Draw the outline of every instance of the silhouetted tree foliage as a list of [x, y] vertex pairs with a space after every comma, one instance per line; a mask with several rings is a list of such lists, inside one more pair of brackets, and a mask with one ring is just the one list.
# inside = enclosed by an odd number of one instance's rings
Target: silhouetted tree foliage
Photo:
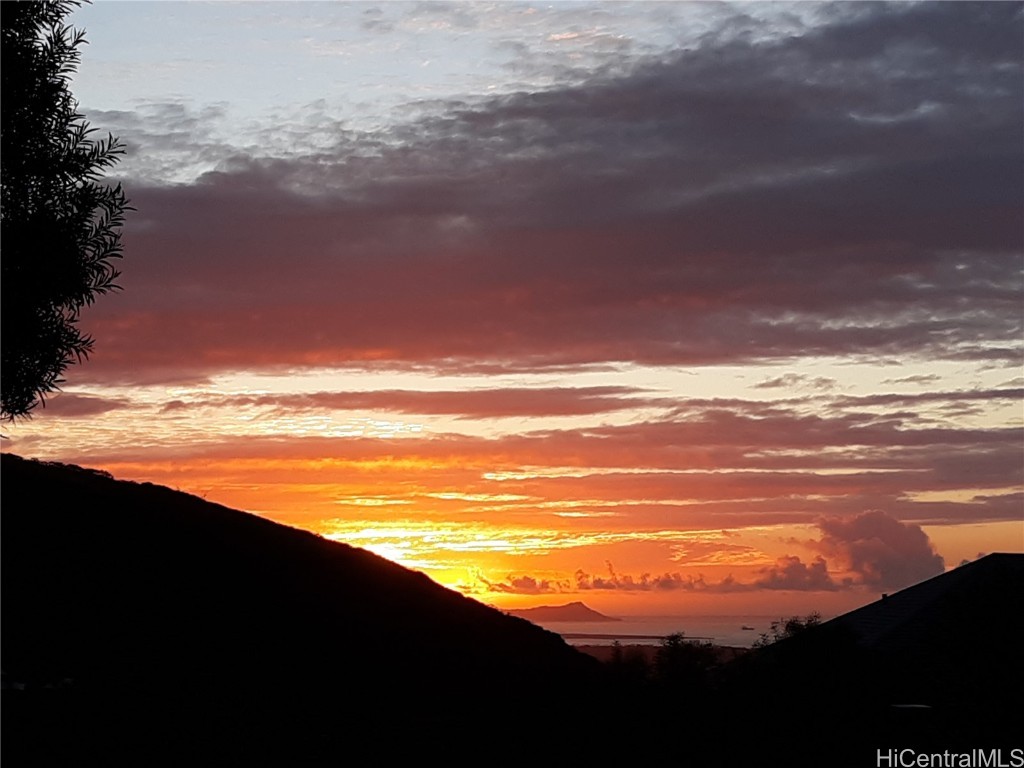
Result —
[[649, 664], [641, 651], [635, 646], [624, 648], [618, 640], [613, 642], [611, 657], [608, 664], [608, 670], [613, 681], [621, 685], [639, 685], [647, 682], [651, 672]]
[[662, 639], [655, 658], [655, 674], [658, 681], [687, 696], [704, 695], [709, 689], [711, 684], [710, 673], [717, 666], [718, 662], [715, 651], [711, 643], [690, 641], [681, 632], [672, 634]]
[[793, 637], [805, 631], [821, 624], [821, 615], [817, 612], [813, 612], [804, 617], [794, 616], [784, 619], [772, 621], [769, 632], [761, 634], [758, 640], [754, 643], [754, 647], [766, 647], [782, 640]]
[[113, 261], [121, 256], [120, 232], [129, 204], [120, 185], [112, 186], [100, 182], [103, 172], [116, 163], [125, 150], [114, 136], [95, 140], [70, 91], [69, 82], [78, 65], [85, 35], [62, 22], [79, 3], [75, 0], [46, 0], [38, 2], [0, 2], [2, 104], [0, 134], [0, 219], [2, 226], [2, 392], [0, 396], [0, 419], [25, 417], [62, 383], [64, 369], [88, 356], [94, 341], [77, 327], [80, 311], [99, 295], [116, 288]]

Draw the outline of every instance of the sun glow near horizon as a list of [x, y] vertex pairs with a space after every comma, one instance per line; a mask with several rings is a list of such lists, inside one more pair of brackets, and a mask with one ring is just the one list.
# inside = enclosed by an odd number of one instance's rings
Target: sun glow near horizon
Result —
[[[120, 406], [70, 420], [43, 411], [19, 442], [113, 472], [118, 477], [159, 482], [363, 548], [425, 573], [444, 585], [497, 605], [530, 605], [581, 594], [611, 609], [703, 610], [714, 601], [742, 607], [802, 593], [808, 605], [848, 605], [873, 597], [848, 543], [822, 544], [821, 519], [853, 518], [878, 509], [900, 509], [906, 523], [885, 533], [894, 554], [927, 560], [930, 547], [901, 541], [926, 525], [948, 566], [984, 551], [1021, 548], [1024, 531], [1015, 519], [999, 519], [1016, 492], [1013, 486], [948, 482], [918, 460], [920, 436], [938, 428], [951, 437], [979, 429], [980, 407], [951, 409], [960, 397], [987, 407], [992, 419], [1017, 391], [996, 383], [981, 400], [966, 390], [898, 396], [925, 405], [913, 426], [879, 412], [875, 400], [829, 388], [807, 394], [800, 389], [812, 376], [796, 376], [789, 365], [790, 390], [759, 386], [773, 377], [762, 367], [756, 380], [738, 370], [734, 397], [722, 398], [694, 371], [686, 372], [686, 395], [642, 385], [636, 369], [619, 381], [605, 371], [602, 389], [567, 375], [507, 390], [467, 390], [463, 399], [454, 379], [416, 390], [423, 377], [375, 379], [381, 390], [327, 390], [323, 375], [305, 380], [308, 391], [289, 391], [287, 377], [260, 377], [262, 386], [170, 390], [163, 403], [152, 391], [114, 390], [104, 400]], [[459, 414], [462, 405], [507, 410], [520, 398], [542, 412], [509, 420]], [[77, 434], [119, 429], [123, 438], [132, 430], [147, 434], [142, 446], [98, 440], [76, 455]], [[409, 410], [360, 414], [359, 405], [385, 403], [390, 396], [409, 403]], [[59, 416], [65, 401], [93, 402], [71, 390], [50, 404]], [[544, 410], [582, 412], [553, 419]], [[970, 536], [948, 534], [970, 525]]]
[[[685, 372], [686, 394], [645, 385], [635, 368], [619, 380], [606, 370], [601, 388], [568, 375], [512, 382], [503, 401], [501, 388], [458, 390], [458, 379], [435, 381], [424, 390], [422, 376], [370, 377], [381, 389], [331, 390], [324, 374], [296, 380], [289, 391], [288, 376], [259, 377], [260, 386], [174, 388], [162, 402], [154, 390], [108, 389], [104, 401], [118, 406], [88, 414], [96, 394], [80, 395], [73, 389], [53, 400], [15, 441], [132, 479], [159, 482], [365, 549], [429, 575], [441, 584], [497, 605], [531, 605], [582, 595], [612, 610], [647, 604], [661, 611], [705, 610], [710, 604], [748, 606], [801, 594], [808, 605], [849, 605], [875, 596], [848, 542], [828, 542], [818, 523], [833, 516], [848, 520], [877, 509], [899, 510], [905, 522], [879, 534], [895, 556], [928, 559], [930, 546], [907, 544], [914, 530], [930, 532], [948, 566], [986, 551], [1022, 548], [1024, 528], [1005, 511], [1017, 492], [1013, 486], [949, 481], [920, 459], [920, 435], [989, 435], [974, 451], [983, 457], [999, 434], [1012, 443], [1013, 433], [980, 427], [985, 411], [997, 424], [1017, 392], [992, 373], [990, 390], [944, 388], [946, 394], [910, 393], [889, 398], [921, 403], [915, 424], [879, 409], [886, 399], [838, 391], [838, 385], [802, 392], [812, 374], [796, 375], [788, 365], [789, 388], [760, 386], [774, 380], [769, 370], [737, 371], [731, 398], [718, 396], [719, 370]], [[516, 409], [515, 400], [527, 401], [538, 413], [522, 412], [513, 422], [484, 410], [468, 418], [459, 408]], [[144, 442], [123, 444], [97, 439], [108, 432], [145, 434]], [[81, 402], [86, 413], [71, 420], [59, 417], [67, 402]], [[386, 411], [387, 399], [408, 403], [408, 410]], [[88, 432], [95, 438], [84, 452], [78, 436]], [[383, 406], [373, 415], [357, 410], [368, 404]], [[962, 398], [973, 407], [950, 407]], [[665, 379], [654, 369], [650, 381]]]

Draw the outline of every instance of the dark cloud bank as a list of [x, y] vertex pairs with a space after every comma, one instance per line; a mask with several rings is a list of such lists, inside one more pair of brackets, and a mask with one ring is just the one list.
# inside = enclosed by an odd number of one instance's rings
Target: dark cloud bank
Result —
[[[546, 366], [631, 361], [653, 364], [727, 363], [819, 355], [859, 355], [888, 359], [914, 355], [1004, 364], [1020, 362], [1021, 255], [1024, 226], [1021, 7], [1015, 3], [896, 3], [823, 8], [826, 23], [798, 36], [757, 43], [743, 37], [709, 38], [699, 48], [633, 64], [626, 75], [599, 76], [572, 87], [432, 106], [427, 117], [371, 135], [338, 129], [333, 149], [274, 158], [238, 152], [192, 184], [156, 186], [128, 181], [138, 213], [126, 231], [125, 293], [96, 306], [87, 319], [97, 339], [95, 359], [81, 374], [95, 379], [146, 378], [275, 365], [427, 365], [453, 372], [486, 365], [524, 370]], [[147, 131], [135, 125], [131, 138], [145, 151], [183, 151], [181, 130]]]

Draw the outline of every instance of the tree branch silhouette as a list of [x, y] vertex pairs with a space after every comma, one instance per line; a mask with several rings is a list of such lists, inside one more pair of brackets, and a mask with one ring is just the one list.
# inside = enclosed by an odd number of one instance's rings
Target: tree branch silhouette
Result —
[[120, 237], [126, 211], [132, 210], [120, 184], [110, 186], [100, 180], [125, 152], [122, 143], [111, 135], [98, 140], [82, 115], [70, 90], [70, 78], [77, 70], [85, 34], [63, 23], [66, 16], [81, 3], [77, 0], [44, 0], [0, 3], [0, 71], [3, 105], [0, 115], [0, 235], [2, 258], [0, 346], [2, 369], [0, 385], [0, 419], [7, 421], [30, 416], [33, 409], [62, 384], [66, 367], [87, 358], [94, 340], [77, 327], [81, 310], [99, 295], [118, 289], [113, 261], [123, 255]]

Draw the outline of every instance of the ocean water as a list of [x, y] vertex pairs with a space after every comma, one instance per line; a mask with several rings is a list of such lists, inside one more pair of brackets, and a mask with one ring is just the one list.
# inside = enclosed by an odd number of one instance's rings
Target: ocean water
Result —
[[689, 616], [623, 616], [620, 621], [604, 622], [535, 622], [545, 628], [562, 635], [570, 645], [611, 645], [617, 640], [624, 645], [658, 645], [663, 637], [680, 631], [687, 638], [706, 640], [718, 645], [738, 647], [751, 647], [763, 632], [768, 632], [772, 621], [780, 619], [778, 615], [693, 615]]

